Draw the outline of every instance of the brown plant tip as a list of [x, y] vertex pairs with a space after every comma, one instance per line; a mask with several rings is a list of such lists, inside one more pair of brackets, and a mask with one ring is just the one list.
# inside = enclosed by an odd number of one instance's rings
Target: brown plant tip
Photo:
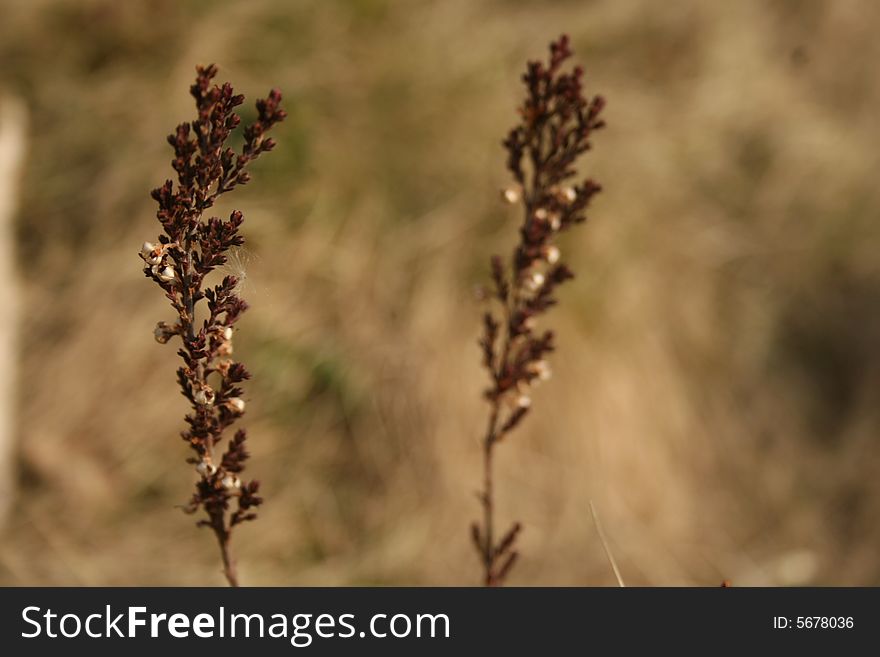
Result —
[[495, 561], [510, 548], [504, 541], [515, 538], [516, 532], [506, 535], [497, 546], [493, 546], [492, 456], [494, 446], [519, 425], [531, 409], [531, 387], [551, 377], [547, 356], [556, 349], [552, 331], [536, 332], [536, 320], [557, 303], [556, 289], [575, 275], [561, 260], [562, 255], [555, 241], [559, 234], [587, 220], [587, 208], [601, 187], [589, 177], [575, 182], [577, 159], [591, 148], [592, 133], [605, 127], [601, 114], [606, 103], [602, 97], [584, 95], [584, 71], [579, 67], [564, 71], [564, 64], [572, 55], [569, 38], [564, 35], [550, 45], [548, 62], [530, 61], [522, 78], [525, 88], [525, 100], [519, 108], [520, 121], [510, 130], [502, 143], [507, 153], [507, 166], [514, 184], [501, 192], [503, 202], [523, 208], [518, 242], [508, 262], [496, 254], [490, 261], [492, 288], [490, 298], [500, 310], [488, 310], [483, 316], [483, 333], [479, 343], [490, 383], [484, 395], [491, 406], [489, 424], [484, 440], [484, 489], [481, 495], [484, 512], [483, 526], [478, 530], [483, 543], [484, 581], [488, 586], [501, 584], [515, 561], [514, 552], [499, 566]]
[[[206, 284], [207, 275], [227, 262], [227, 251], [244, 243], [240, 230], [244, 220], [242, 213], [235, 209], [226, 220], [205, 214], [220, 196], [251, 180], [246, 167], [276, 144], [266, 133], [287, 116], [280, 106], [282, 95], [276, 88], [256, 102], [257, 120], [242, 129], [244, 143], [238, 153], [225, 144], [242, 119], [233, 111], [245, 101], [243, 95], [236, 95], [230, 83], [214, 84], [217, 66], [198, 66], [196, 79], [190, 90], [196, 105], [196, 119], [179, 125], [166, 139], [175, 153], [171, 165], [176, 174], [176, 183], [170, 179], [150, 193], [159, 206], [156, 215], [163, 231], [156, 242], [144, 242], [139, 255], [145, 264], [144, 275], [159, 284], [177, 316], [174, 325], [159, 321], [153, 334], [162, 345], [179, 336], [182, 365], [177, 372], [178, 385], [192, 408], [185, 418], [187, 427], [182, 436], [196, 454], [188, 461], [195, 464], [199, 479], [187, 509], [190, 514], [202, 509], [208, 517], [197, 524], [212, 528], [221, 547], [225, 573], [231, 585], [238, 583], [229, 544], [232, 527], [256, 517], [254, 509], [262, 503], [258, 481], [242, 481], [239, 476], [248, 457], [245, 430], [238, 430], [219, 459], [215, 454], [228, 428], [246, 413], [241, 384], [250, 377], [244, 365], [231, 359], [234, 326], [249, 305], [237, 295], [237, 278], [228, 275], [215, 285]], [[204, 319], [197, 323], [195, 311], [203, 309]]]
[[519, 557], [519, 552], [512, 552], [506, 557], [498, 571], [492, 577], [490, 585], [493, 586], [498, 586], [502, 584], [513, 566]]
[[521, 524], [517, 522], [510, 529], [501, 540], [495, 550], [497, 556], [501, 556], [505, 554], [510, 550], [514, 543], [522, 528]]

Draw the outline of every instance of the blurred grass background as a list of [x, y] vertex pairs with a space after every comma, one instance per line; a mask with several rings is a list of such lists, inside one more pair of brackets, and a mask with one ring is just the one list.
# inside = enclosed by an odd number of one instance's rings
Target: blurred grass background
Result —
[[704, 2], [492, 0], [224, 1], [1, 0], [0, 92], [22, 96], [30, 110], [30, 146], [16, 230], [24, 314], [18, 408], [19, 478], [13, 512], [0, 537], [0, 583], [11, 585], [220, 585], [223, 581], [212, 536], [174, 507], [188, 500], [194, 478], [180, 434], [186, 403], [175, 387], [175, 349], [155, 344], [151, 329], [171, 312], [159, 291], [142, 276], [137, 249], [158, 233], [149, 191], [171, 175], [166, 133], [193, 114], [187, 91], [197, 63], [214, 62], [248, 102], [279, 85], [290, 115], [276, 135], [280, 147], [256, 165], [253, 182], [217, 210], [243, 209], [248, 246], [233, 269], [244, 270], [250, 311], [241, 324], [235, 352], [255, 375], [247, 390], [252, 475], [262, 480], [267, 500], [261, 519], [236, 533], [241, 576], [248, 585], [472, 584], [480, 576], [467, 525], [478, 516], [479, 441], [487, 413], [477, 345], [480, 311], [472, 289], [486, 278], [488, 255], [512, 248], [519, 216], [497, 200], [507, 179], [500, 140], [515, 120], [525, 60], [544, 56], [550, 39], [569, 31], [590, 91], [606, 95], [608, 125], [580, 170], [604, 183], [588, 224], [564, 238], [563, 253], [578, 274], [544, 324], [559, 330], [554, 379], [536, 391], [534, 412], [498, 454], [499, 522], [522, 520], [521, 557], [510, 584], [609, 585], [615, 583], [590, 517], [593, 499], [627, 584], [654, 585], [880, 584], [880, 258], [878, 2], [842, 0]]

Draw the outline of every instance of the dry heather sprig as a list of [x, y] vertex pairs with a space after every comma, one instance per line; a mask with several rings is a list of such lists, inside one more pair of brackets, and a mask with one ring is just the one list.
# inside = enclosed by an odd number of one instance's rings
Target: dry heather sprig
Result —
[[497, 540], [494, 530], [493, 457], [495, 446], [522, 421], [531, 408], [530, 386], [551, 376], [546, 356], [555, 349], [553, 331], [535, 332], [535, 319], [555, 304], [555, 288], [574, 275], [560, 260], [560, 252], [554, 241], [558, 234], [586, 220], [585, 210], [600, 186], [588, 178], [580, 184], [566, 184], [575, 174], [575, 159], [590, 148], [590, 135], [605, 124], [599, 117], [605, 102], [601, 96], [585, 98], [582, 85], [583, 71], [579, 66], [568, 72], [561, 71], [562, 65], [572, 55], [567, 35], [550, 44], [549, 64], [531, 61], [523, 78], [528, 95], [519, 111], [522, 121], [510, 131], [503, 144], [508, 153], [507, 166], [517, 184], [503, 191], [502, 198], [510, 204], [520, 204], [525, 212], [519, 240], [508, 267], [498, 255], [491, 259], [492, 297], [500, 306], [500, 318], [491, 309], [485, 313], [483, 336], [480, 341], [484, 364], [492, 383], [484, 394], [490, 405], [489, 422], [483, 442], [483, 489], [480, 495], [483, 512], [482, 524], [472, 524], [472, 537], [482, 561], [485, 586], [501, 586], [518, 556], [514, 546], [522, 525], [516, 523]]
[[[176, 154], [171, 164], [177, 174], [177, 186], [170, 180], [150, 193], [159, 206], [157, 217], [164, 231], [156, 243], [144, 242], [139, 256], [145, 261], [144, 273], [161, 287], [178, 317], [174, 323], [158, 322], [153, 335], [162, 345], [177, 335], [183, 346], [178, 352], [184, 363], [177, 371], [179, 386], [193, 408], [185, 417], [188, 428], [181, 435], [196, 454], [186, 461], [194, 465], [199, 477], [196, 490], [185, 510], [191, 514], [202, 508], [208, 516], [197, 524], [212, 528], [219, 544], [226, 578], [231, 586], [239, 586], [230, 544], [231, 533], [236, 524], [256, 518], [254, 509], [262, 503], [258, 481], [243, 481], [240, 477], [248, 456], [245, 430], [238, 429], [220, 457], [215, 453], [227, 430], [246, 411], [240, 384], [250, 376], [244, 366], [231, 358], [235, 323], [248, 306], [236, 293], [237, 279], [228, 275], [216, 286], [205, 286], [205, 278], [212, 270], [226, 263], [226, 251], [245, 242], [239, 231], [243, 221], [242, 212], [235, 210], [226, 221], [214, 216], [202, 219], [218, 197], [249, 181], [248, 165], [263, 153], [273, 149], [275, 142], [264, 134], [287, 116], [279, 106], [282, 93], [272, 89], [267, 98], [256, 101], [258, 119], [243, 130], [244, 144], [239, 154], [224, 144], [241, 119], [234, 111], [245, 98], [234, 94], [231, 84], [215, 85], [216, 66], [197, 67], [197, 79], [190, 89], [199, 115], [193, 122], [180, 124], [167, 139]], [[195, 314], [201, 300], [206, 300], [207, 316], [198, 324]], [[233, 497], [237, 502], [235, 510], [229, 509]]]

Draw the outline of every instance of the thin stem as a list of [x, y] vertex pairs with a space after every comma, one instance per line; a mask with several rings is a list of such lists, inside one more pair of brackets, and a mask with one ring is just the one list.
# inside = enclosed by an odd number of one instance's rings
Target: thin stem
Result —
[[194, 339], [195, 303], [192, 292], [192, 232], [187, 235], [184, 245], [184, 249], [186, 258], [183, 264], [182, 281], [182, 298], [185, 308], [186, 317], [185, 322], [186, 336], [190, 342]]
[[484, 527], [483, 531], [484, 543], [483, 561], [485, 570], [484, 577], [484, 586], [491, 586], [495, 584], [493, 569], [494, 563], [494, 525], [493, 518], [494, 512], [492, 462], [493, 450], [496, 440], [497, 423], [499, 414], [498, 401], [496, 400], [493, 405], [486, 436], [484, 440], [483, 460], [484, 472], [484, 488], [481, 496], [484, 512]]
[[[185, 242], [186, 261], [184, 261], [182, 281], [182, 294], [186, 317], [182, 318], [185, 337], [185, 345], [188, 351], [195, 336], [195, 301], [193, 291], [193, 263], [192, 250], [193, 232], [187, 235]], [[220, 548], [224, 574], [231, 587], [240, 587], [237, 570], [231, 547], [231, 532], [226, 528], [224, 516], [220, 514], [213, 518], [211, 525]], [[198, 384], [205, 385], [205, 362], [199, 358], [194, 376]], [[207, 435], [205, 442], [205, 456], [213, 463], [213, 454], [214, 440], [212, 435]], [[194, 411], [198, 414], [207, 413], [202, 407], [195, 406]]]
[[[230, 539], [231, 537], [230, 532], [226, 530], [225, 526], [218, 526], [217, 521], [214, 522], [213, 527], [220, 548], [225, 577], [231, 587], [239, 587], [239, 585], [236, 563], [232, 552]], [[222, 524], [223, 520], [221, 516], [218, 521]]]
[[608, 560], [620, 588], [624, 588], [625, 584], [615, 559], [611, 551], [607, 541], [595, 506], [592, 499], [589, 504], [593, 521]]
[[[483, 505], [483, 535], [484, 587], [498, 586], [501, 582], [496, 578], [495, 567], [496, 551], [494, 525], [493, 451], [499, 437], [500, 399], [496, 396], [493, 400], [487, 430], [483, 442], [483, 491], [481, 497]], [[510, 298], [504, 303], [505, 336], [500, 359], [493, 374], [496, 384], [505, 374], [513, 339], [511, 327], [511, 320], [519, 302], [519, 295], [515, 274], [512, 276]]]

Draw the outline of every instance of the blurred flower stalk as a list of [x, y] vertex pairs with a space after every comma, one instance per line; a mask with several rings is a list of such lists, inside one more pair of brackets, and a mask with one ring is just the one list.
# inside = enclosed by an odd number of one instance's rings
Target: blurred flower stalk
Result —
[[602, 96], [584, 97], [582, 68], [576, 66], [570, 73], [562, 70], [563, 63], [573, 55], [566, 34], [550, 45], [549, 63], [530, 62], [522, 79], [526, 87], [526, 99], [519, 111], [522, 121], [510, 131], [503, 144], [508, 153], [507, 166], [516, 184], [502, 191], [502, 200], [523, 209], [519, 241], [508, 264], [497, 254], [491, 260], [492, 288], [490, 298], [500, 310], [485, 312], [480, 347], [491, 384], [484, 394], [490, 405], [489, 421], [483, 441], [483, 488], [479, 496], [483, 510], [482, 522], [472, 524], [472, 537], [482, 562], [484, 586], [501, 586], [518, 557], [515, 543], [522, 526], [517, 522], [498, 538], [495, 531], [495, 504], [493, 470], [495, 447], [521, 422], [531, 409], [531, 387], [550, 378], [551, 371], [546, 358], [554, 349], [553, 331], [536, 332], [536, 319], [556, 303], [556, 288], [574, 275], [561, 260], [561, 252], [554, 242], [557, 235], [586, 220], [586, 209], [601, 187], [590, 179], [572, 184], [577, 158], [591, 148], [591, 134], [605, 125], [600, 116], [604, 103]]

